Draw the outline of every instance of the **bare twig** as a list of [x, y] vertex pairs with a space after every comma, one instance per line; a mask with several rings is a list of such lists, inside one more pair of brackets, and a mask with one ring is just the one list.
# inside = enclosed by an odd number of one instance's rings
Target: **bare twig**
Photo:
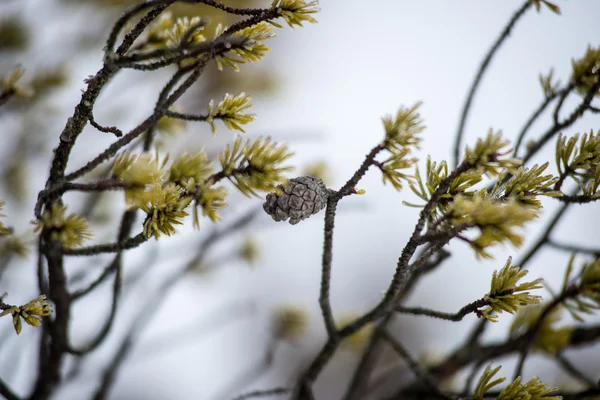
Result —
[[21, 398], [15, 394], [9, 386], [0, 378], [0, 395], [4, 396], [7, 400], [21, 400]]
[[584, 246], [568, 244], [559, 242], [553, 239], [549, 239], [547, 242], [547, 245], [553, 248], [565, 251], [570, 253], [574, 252], [592, 255], [596, 256], [600, 256], [600, 248], [589, 248]]
[[75, 249], [67, 248], [63, 249], [63, 254], [74, 256], [88, 256], [106, 253], [115, 253], [134, 248], [147, 241], [148, 237], [143, 233], [140, 233], [135, 236], [119, 242], [89, 246]]
[[462, 109], [461, 115], [454, 142], [453, 161], [453, 166], [457, 166], [459, 161], [460, 153], [460, 147], [462, 143], [466, 121], [470, 110], [471, 105], [482, 78], [488, 67], [492, 59], [500, 47], [509, 36], [513, 28], [517, 22], [525, 13], [529, 9], [532, 4], [531, 0], [526, 0], [520, 8], [515, 13], [494, 43], [488, 52], [479, 68], [474, 80], [470, 88], [468, 96]]
[[[487, 297], [482, 298], [477, 300], [464, 306], [457, 313], [447, 313], [420, 307], [412, 307], [398, 306], [394, 309], [401, 313], [416, 315], [420, 315], [457, 322], [462, 320], [467, 314], [475, 313], [480, 317], [480, 308], [491, 304], [491, 298]], [[507, 292], [505, 293], [498, 293], [496, 296], [500, 297], [511, 292]]]
[[557, 362], [562, 368], [566, 372], [572, 377], [582, 383], [586, 385], [590, 388], [595, 388], [598, 384], [591, 379], [587, 377], [584, 373], [576, 368], [563, 354], [560, 353], [555, 356]]
[[164, 301], [168, 294], [178, 282], [204, 260], [209, 249], [221, 239], [227, 235], [244, 227], [252, 221], [256, 215], [256, 210], [252, 210], [237, 219], [230, 225], [220, 230], [214, 232], [202, 241], [195, 256], [181, 269], [173, 273], [170, 277], [166, 278], [153, 294], [148, 297], [145, 304], [140, 307], [138, 313], [123, 339], [113, 355], [102, 375], [100, 383], [94, 395], [94, 400], [104, 400], [108, 395], [124, 362], [131, 352], [136, 343], [137, 338], [152, 319], [155, 314], [159, 309], [159, 305]]

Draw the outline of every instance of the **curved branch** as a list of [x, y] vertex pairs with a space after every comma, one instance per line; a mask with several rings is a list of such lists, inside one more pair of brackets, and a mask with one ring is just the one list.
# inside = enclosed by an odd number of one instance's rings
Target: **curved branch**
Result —
[[509, 36], [513, 28], [517, 22], [525, 13], [532, 4], [531, 0], [526, 0], [520, 8], [515, 13], [507, 25], [503, 30], [500, 35], [490, 49], [479, 68], [475, 78], [470, 88], [467, 98], [463, 107], [454, 143], [453, 160], [453, 165], [457, 167], [460, 153], [460, 147], [462, 143], [462, 139], [466, 122], [475, 93], [479, 86], [480, 82], [492, 59], [502, 44]]
[[6, 398], [8, 400], [21, 400], [21, 398], [15, 394], [9, 386], [0, 378], [0, 394]]

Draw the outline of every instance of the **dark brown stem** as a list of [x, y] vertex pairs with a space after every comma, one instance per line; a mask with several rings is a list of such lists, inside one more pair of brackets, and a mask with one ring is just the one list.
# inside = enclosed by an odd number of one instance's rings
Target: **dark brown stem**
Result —
[[449, 397], [442, 393], [436, 384], [431, 378], [426, 371], [421, 368], [417, 361], [413, 359], [404, 346], [385, 329], [382, 332], [382, 337], [406, 363], [407, 365], [415, 375], [432, 393], [437, 394], [440, 399], [448, 399]]
[[5, 399], [10, 400], [21, 400], [21, 398], [15, 394], [9, 386], [0, 378], [0, 395], [4, 396]]
[[106, 253], [115, 253], [134, 248], [147, 241], [148, 237], [141, 233], [137, 235], [119, 242], [104, 244], [72, 249], [66, 247], [63, 251], [63, 255], [80, 256], [88, 256]]
[[420, 307], [412, 307], [398, 306], [394, 309], [401, 313], [415, 315], [420, 315], [457, 322], [462, 320], [467, 314], [475, 313], [480, 317], [480, 308], [491, 304], [491, 299], [494, 297], [500, 297], [507, 294], [512, 293], [512, 291], [508, 291], [489, 296], [484, 297], [466, 305], [457, 312], [455, 313], [447, 313]]
[[292, 389], [284, 388], [273, 388], [275, 389], [261, 390], [253, 391], [236, 397], [232, 400], [245, 400], [255, 398], [273, 396], [277, 395], [281, 395], [289, 393]]

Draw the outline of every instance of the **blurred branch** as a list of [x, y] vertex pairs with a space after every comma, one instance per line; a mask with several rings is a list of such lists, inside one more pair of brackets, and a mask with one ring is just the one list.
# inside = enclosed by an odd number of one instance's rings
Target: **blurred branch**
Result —
[[568, 299], [577, 297], [581, 292], [581, 288], [574, 285], [568, 287], [562, 293], [546, 306], [537, 319], [535, 323], [522, 338], [519, 350], [519, 358], [513, 376], [513, 380], [522, 375], [522, 371], [526, 359], [531, 349], [531, 344], [539, 332], [543, 325], [545, 320], [550, 316], [553, 311]]
[[13, 90], [2, 91], [0, 94], [0, 107], [1, 107], [7, 103], [15, 94], [16, 96], [16, 90], [12, 89]]
[[236, 378], [234, 383], [227, 386], [234, 389], [228, 389], [227, 392], [214, 397], [216, 400], [226, 398], [227, 393], [241, 390], [256, 380], [270, 369], [273, 363], [276, 348], [279, 342], [277, 338], [272, 337], [269, 341], [263, 358], [248, 368], [241, 375]]
[[253, 391], [239, 396], [234, 398], [233, 400], [243, 400], [261, 397], [265, 397], [277, 395], [282, 395], [291, 392], [291, 389], [283, 388], [273, 388], [275, 389]]
[[124, 362], [131, 352], [136, 343], [138, 337], [144, 330], [155, 314], [159, 309], [160, 304], [165, 301], [168, 293], [176, 284], [199, 264], [204, 260], [209, 250], [221, 239], [229, 234], [242, 228], [249, 224], [257, 214], [257, 210], [252, 210], [237, 219], [227, 227], [214, 231], [200, 243], [196, 255], [180, 270], [174, 273], [163, 281], [161, 285], [152, 294], [147, 297], [146, 303], [141, 306], [138, 313], [134, 318], [132, 324], [125, 334], [123, 339], [117, 348], [101, 376], [101, 381], [96, 390], [93, 399], [98, 400], [106, 399]]
[[21, 398], [14, 393], [4, 381], [0, 378], [0, 394], [6, 398], [8, 400], [21, 400]]
[[[533, 142], [528, 146], [526, 154], [522, 157], [523, 164], [527, 163], [548, 141], [558, 133], [574, 124], [589, 108], [592, 101], [600, 89], [600, 69], [594, 74], [595, 82], [588, 90], [580, 104], [575, 109], [566, 119], [561, 122], [557, 119], [554, 123], [538, 140]], [[556, 110], [558, 110], [562, 104], [559, 100]]]
[[486, 55], [480, 66], [473, 82], [471, 85], [468, 95], [462, 110], [461, 115], [454, 142], [453, 159], [452, 165], [456, 167], [458, 165], [460, 157], [460, 150], [466, 122], [471, 106], [473, 100], [482, 78], [495, 54], [506, 39], [508, 39], [513, 28], [517, 22], [525, 13], [529, 9], [532, 4], [531, 0], [526, 0], [520, 8], [515, 13], [494, 43]]
[[175, 346], [179, 346], [202, 339], [206, 334], [213, 333], [217, 330], [236, 320], [237, 317], [241, 317], [246, 315], [254, 309], [253, 305], [245, 301], [240, 301], [233, 304], [218, 309], [207, 316], [202, 316], [195, 322], [184, 327], [178, 327], [172, 330], [160, 334], [153, 338], [147, 339], [141, 347], [149, 350], [139, 352], [144, 357], [154, 357], [160, 354], [164, 351], [173, 351]]
[[[517, 158], [518, 151], [525, 136], [533, 124], [541, 115], [554, 99], [560, 95], [570, 92], [572, 90], [571, 85], [569, 85], [560, 91], [555, 91], [550, 95], [545, 97], [544, 101], [540, 105], [534, 112], [525, 124], [517, 136], [514, 147], [513, 153], [513, 157]], [[558, 111], [558, 108], [554, 109]]]
[[[84, 347], [77, 349], [67, 342], [66, 347], [66, 352], [76, 355], [81, 356], [91, 352], [98, 348], [104, 341], [107, 337], [114, 323], [119, 303], [122, 286], [121, 273], [122, 275], [122, 251], [118, 251], [112, 262], [104, 271], [103, 275], [108, 273], [113, 270], [115, 271], [111, 302], [111, 307], [109, 315], [105, 320], [102, 327], [95, 337]], [[121, 222], [118, 235], [118, 241], [129, 235], [132, 229], [135, 218], [136, 210], [129, 210], [124, 213]], [[81, 293], [88, 293], [102, 281], [99, 279], [83, 290], [78, 293], [71, 295], [71, 301], [81, 297]]]
[[547, 245], [551, 247], [559, 250], [563, 250], [570, 253], [574, 252], [592, 255], [595, 256], [600, 256], [600, 249], [589, 248], [579, 245], [573, 245], [559, 242], [552, 239], [547, 240]]

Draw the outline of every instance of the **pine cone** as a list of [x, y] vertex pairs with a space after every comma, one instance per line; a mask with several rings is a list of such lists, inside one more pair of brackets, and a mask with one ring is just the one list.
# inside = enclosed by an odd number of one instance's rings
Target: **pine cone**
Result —
[[328, 191], [325, 185], [321, 179], [310, 176], [305, 176], [291, 179], [285, 185], [279, 185], [276, 192], [268, 194], [263, 207], [266, 213], [272, 216], [273, 220], [278, 221], [286, 221], [289, 217], [289, 223], [293, 225], [317, 213], [325, 207], [328, 195]]

